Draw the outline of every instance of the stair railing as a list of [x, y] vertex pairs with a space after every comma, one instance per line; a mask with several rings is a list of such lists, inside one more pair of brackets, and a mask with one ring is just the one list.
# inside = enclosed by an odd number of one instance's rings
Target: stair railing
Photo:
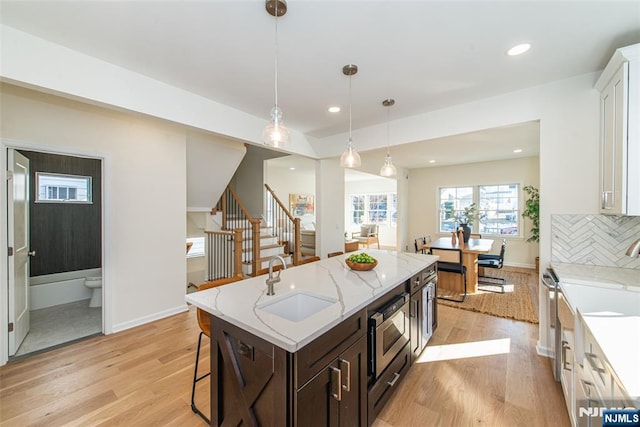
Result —
[[268, 184], [264, 184], [266, 190], [265, 194], [266, 210], [265, 220], [272, 229], [278, 240], [278, 244], [284, 244], [285, 248], [285, 253], [292, 255], [292, 259], [293, 265], [297, 265], [301, 259], [301, 238], [300, 236], [301, 222], [300, 218], [294, 218], [291, 214], [288, 209], [280, 200]]
[[242, 258], [243, 232], [241, 228], [237, 228], [232, 231], [205, 231], [206, 238], [205, 243], [205, 255], [206, 259], [205, 274], [206, 280], [209, 281], [235, 276], [242, 276]]
[[217, 205], [222, 213], [222, 227], [224, 230], [235, 229], [241, 229], [243, 233], [242, 243], [242, 247], [240, 251], [242, 263], [251, 263], [251, 271], [253, 276], [259, 270], [260, 256], [260, 225], [261, 219], [252, 217], [246, 208], [242, 203], [233, 189], [228, 185], [220, 200]]

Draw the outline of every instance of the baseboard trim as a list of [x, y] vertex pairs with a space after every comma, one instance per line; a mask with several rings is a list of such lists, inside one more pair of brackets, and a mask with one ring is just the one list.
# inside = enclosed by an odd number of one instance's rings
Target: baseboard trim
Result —
[[156, 313], [126, 322], [114, 325], [111, 333], [115, 333], [119, 332], [139, 326], [177, 314], [188, 311], [188, 306], [185, 304], [160, 312]]
[[505, 266], [514, 267], [527, 268], [531, 269], [535, 269], [535, 264], [518, 263], [514, 263], [510, 262], [510, 263], [505, 262], [504, 264]]

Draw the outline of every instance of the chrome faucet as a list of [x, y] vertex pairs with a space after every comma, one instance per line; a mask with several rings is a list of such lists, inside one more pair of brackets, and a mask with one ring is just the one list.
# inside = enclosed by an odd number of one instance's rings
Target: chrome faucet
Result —
[[281, 269], [287, 269], [286, 264], [284, 260], [281, 256], [272, 256], [269, 261], [269, 265], [268, 278], [266, 279], [266, 283], [268, 288], [267, 291], [267, 295], [270, 296], [275, 295], [274, 284], [280, 282], [280, 270], [277, 271], [274, 278], [273, 272], [274, 273], [273, 269], [274, 261], [279, 260], [283, 268]]
[[626, 255], [632, 257], [638, 257], [640, 253], [640, 238], [633, 242], [626, 252]]

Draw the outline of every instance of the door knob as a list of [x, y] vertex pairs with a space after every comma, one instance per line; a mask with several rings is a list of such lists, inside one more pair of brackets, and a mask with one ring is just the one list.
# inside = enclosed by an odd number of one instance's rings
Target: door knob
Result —
[[27, 254], [29, 255], [27, 256], [34, 257], [36, 256], [36, 251], [34, 250], [33, 251], [29, 251]]

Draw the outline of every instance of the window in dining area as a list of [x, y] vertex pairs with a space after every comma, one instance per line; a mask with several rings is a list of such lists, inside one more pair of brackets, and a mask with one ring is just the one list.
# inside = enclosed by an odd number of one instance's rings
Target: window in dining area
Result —
[[515, 184], [508, 184], [506, 185], [491, 185], [479, 186], [479, 211], [481, 220], [479, 227], [479, 232], [484, 235], [519, 235], [519, 207], [518, 203], [519, 185]]
[[456, 221], [457, 214], [463, 211], [463, 210], [474, 202], [474, 188], [469, 186], [465, 187], [446, 187], [440, 188], [439, 197], [439, 205], [440, 209], [439, 216], [439, 232], [450, 232], [456, 230], [459, 224]]
[[472, 232], [488, 236], [520, 235], [520, 225], [519, 204], [520, 184], [502, 184], [498, 185], [484, 185], [457, 187], [441, 187], [439, 193], [439, 232], [444, 233], [454, 231], [459, 225], [455, 218], [474, 202], [476, 204], [479, 221], [475, 221], [471, 226]]

